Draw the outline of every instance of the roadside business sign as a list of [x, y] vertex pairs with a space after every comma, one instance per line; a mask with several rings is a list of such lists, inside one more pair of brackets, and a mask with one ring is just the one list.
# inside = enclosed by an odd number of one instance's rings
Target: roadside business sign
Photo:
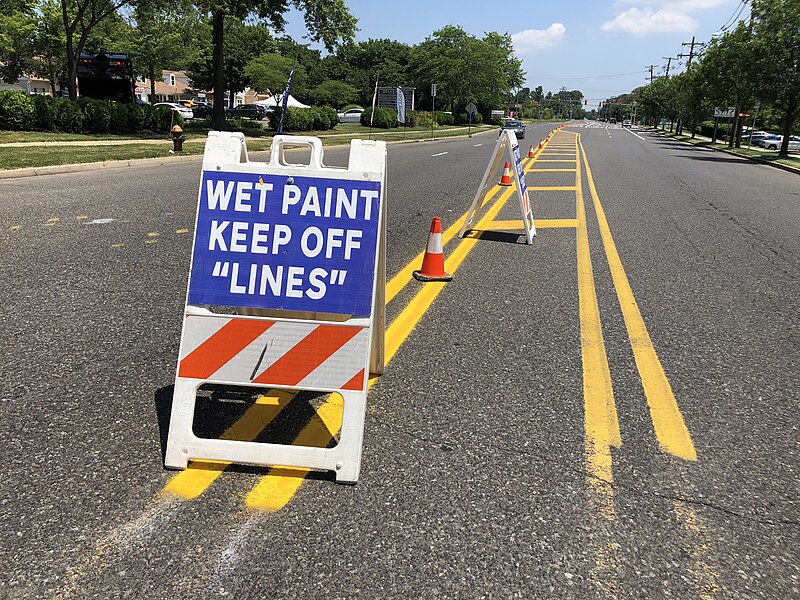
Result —
[[[312, 468], [334, 471], [338, 482], [354, 482], [358, 479], [369, 373], [383, 371], [385, 304], [385, 232], [386, 142], [352, 140], [347, 169], [324, 167], [322, 141], [313, 137], [275, 136], [269, 162], [249, 162], [244, 139], [241, 133], [210, 132], [206, 145], [201, 176], [195, 235], [165, 463], [166, 467], [184, 469], [190, 459]], [[197, 389], [205, 383], [338, 393], [344, 400], [341, 440], [333, 449], [195, 437], [192, 426]], [[283, 150], [289, 146], [308, 146], [311, 150], [310, 164], [290, 164]]]
[[736, 113], [736, 107], [731, 106], [726, 108], [719, 107], [715, 107], [714, 112], [714, 118], [733, 118]]
[[471, 228], [489, 192], [494, 186], [490, 185], [490, 178], [496, 175], [501, 164], [504, 160], [514, 165], [513, 172], [513, 188], [518, 199], [524, 227], [527, 244], [532, 244], [533, 239], [536, 235], [534, 219], [524, 171], [524, 167], [518, 141], [514, 132], [508, 129], [503, 129], [497, 141], [493, 153], [478, 189], [459, 233], [461, 239]]

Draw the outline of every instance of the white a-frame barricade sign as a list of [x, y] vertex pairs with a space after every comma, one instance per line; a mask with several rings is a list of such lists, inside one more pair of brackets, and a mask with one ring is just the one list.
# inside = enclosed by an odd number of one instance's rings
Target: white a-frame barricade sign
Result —
[[488, 193], [494, 186], [489, 183], [491, 177], [495, 176], [502, 161], [506, 160], [513, 165], [513, 180], [518, 199], [524, 225], [527, 243], [531, 245], [536, 234], [533, 215], [522, 162], [518, 141], [514, 132], [510, 130], [502, 130], [480, 185], [459, 233], [459, 237], [463, 238], [466, 232], [471, 229], [484, 202]]
[[[385, 303], [385, 230], [386, 142], [352, 140], [347, 168], [324, 167], [322, 142], [316, 137], [275, 136], [269, 162], [249, 162], [243, 134], [211, 132], [205, 146], [194, 243], [165, 462], [166, 467], [184, 469], [191, 458], [257, 465], [302, 467], [334, 471], [338, 482], [356, 483], [359, 473], [369, 373], [383, 371]], [[334, 448], [322, 448], [196, 437], [192, 430], [197, 389], [205, 383], [339, 393], [344, 403], [340, 440]], [[297, 145], [311, 148], [310, 164], [288, 164], [284, 147]]]

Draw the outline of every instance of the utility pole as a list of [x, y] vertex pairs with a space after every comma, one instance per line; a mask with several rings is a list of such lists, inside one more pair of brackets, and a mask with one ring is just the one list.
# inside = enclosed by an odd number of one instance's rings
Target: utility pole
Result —
[[667, 62], [666, 71], [666, 76], [667, 80], [669, 78], [669, 74], [671, 63], [672, 57], [662, 57], [663, 59], [669, 61]]
[[690, 51], [688, 55], [684, 54], [678, 54], [678, 58], [682, 58], [687, 57], [688, 59], [687, 64], [687, 68], [690, 66], [694, 57], [694, 48], [696, 44], [695, 37], [694, 35], [691, 42], [687, 42], [680, 44], [683, 46], [690, 46]]
[[649, 77], [649, 83], [652, 83], [655, 78], [653, 74], [653, 69], [657, 66], [655, 65], [650, 65], [645, 68], [648, 69], [650, 74]]

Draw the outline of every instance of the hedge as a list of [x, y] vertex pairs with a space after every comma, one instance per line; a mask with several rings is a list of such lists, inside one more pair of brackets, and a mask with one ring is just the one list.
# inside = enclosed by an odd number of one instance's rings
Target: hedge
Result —
[[56, 98], [49, 96], [32, 96], [20, 91], [0, 91], [0, 129], [23, 131], [31, 130], [56, 131], [79, 133], [85, 130], [97, 133], [129, 133], [147, 130], [168, 132], [174, 124], [184, 125], [183, 117], [170, 109], [163, 107], [156, 108], [149, 105], [123, 104], [81, 97], [76, 103], [63, 98]]
[[[305, 131], [321, 131], [331, 129], [338, 124], [338, 116], [334, 108], [326, 106], [321, 106], [302, 109], [297, 109], [291, 108], [287, 109], [284, 121], [284, 130], [292, 132]], [[269, 117], [270, 122], [269, 127], [273, 130], [277, 130], [280, 121], [281, 109], [277, 108]]]
[[[387, 129], [392, 128], [396, 128], [400, 125], [397, 119], [397, 112], [393, 110], [381, 108], [376, 108], [375, 111], [374, 118], [372, 118], [372, 126], [378, 128]], [[360, 122], [362, 126], [370, 127], [370, 121], [373, 109], [369, 108], [362, 113]]]

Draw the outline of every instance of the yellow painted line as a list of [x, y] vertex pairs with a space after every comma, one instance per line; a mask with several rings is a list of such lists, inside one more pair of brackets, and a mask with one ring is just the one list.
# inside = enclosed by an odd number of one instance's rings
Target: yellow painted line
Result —
[[574, 172], [577, 170], [576, 169], [554, 168], [550, 169], [546, 168], [542, 169], [532, 169], [529, 171], [530, 173], [549, 172]]
[[[271, 469], [269, 474], [263, 477], [245, 498], [246, 505], [250, 508], [267, 511], [277, 511], [284, 507], [297, 492], [310, 470], [299, 468], [279, 468]], [[408, 336], [444, 287], [442, 282], [429, 282], [422, 285], [421, 289], [386, 330], [385, 364], [390, 362]], [[343, 407], [341, 396], [337, 394], [331, 394], [328, 400], [317, 409], [317, 418], [312, 418], [299, 434], [294, 443], [300, 445], [325, 446], [338, 432], [341, 426]], [[448, 273], [454, 273], [477, 241], [469, 238], [464, 238], [444, 264]], [[477, 228], [492, 221], [511, 196], [512, 188], [507, 188], [479, 222]], [[368, 385], [371, 388], [378, 378], [370, 378]]]
[[534, 191], [575, 191], [577, 187], [573, 186], [531, 186], [527, 189]]
[[547, 162], [554, 163], [552, 162], [567, 163], [575, 163], [576, 161], [577, 160], [559, 159], [543, 159], [536, 161], [539, 162]]
[[122, 243], [118, 243], [110, 245], [112, 246], [110, 247], [114, 248], [120, 248], [124, 246], [124, 244]]
[[76, 217], [78, 221], [87, 220], [88, 218], [88, 216], [86, 215], [79, 215]]
[[177, 229], [175, 233], [178, 234], [184, 234], [189, 232], [189, 229], [183, 228], [185, 229]]
[[18, 231], [23, 227], [20, 225], [14, 225], [9, 228], [8, 231]]
[[[238, 420], [221, 435], [219, 439], [252, 441], [279, 413], [290, 401], [296, 393], [280, 390], [275, 390], [266, 395], [259, 396], [253, 405], [249, 407], [242, 417]], [[186, 499], [192, 499], [197, 497], [214, 482], [231, 463], [212, 461], [192, 461], [187, 469], [175, 475], [164, 488], [164, 492], [172, 494]]]
[[60, 220], [61, 219], [57, 217], [53, 217], [48, 219], [47, 223], [44, 225], [47, 227], [52, 227], [57, 224]]
[[679, 500], [673, 500], [673, 510], [678, 522], [683, 528], [690, 539], [687, 549], [692, 562], [689, 572], [697, 586], [700, 600], [712, 600], [719, 597], [720, 590], [718, 569], [712, 564], [711, 540], [704, 522], [694, 506]]
[[[536, 219], [534, 223], [537, 229], [560, 228], [573, 228], [577, 227], [577, 219]], [[507, 220], [505, 221], [493, 221], [486, 226], [492, 229], [524, 229], [524, 222], [521, 220]]]
[[692, 461], [697, 460], [696, 451], [666, 375], [653, 345], [626, 275], [597, 192], [584, 148], [579, 141], [591, 194], [606, 255], [636, 363], [650, 411], [657, 440], [662, 450], [677, 457]]
[[604, 481], [611, 481], [610, 446], [621, 446], [621, 440], [611, 378], [602, 330], [589, 244], [580, 167], [579, 162], [576, 174], [576, 201], [577, 231], [576, 240], [582, 364], [585, 414], [585, 431], [590, 474]]

